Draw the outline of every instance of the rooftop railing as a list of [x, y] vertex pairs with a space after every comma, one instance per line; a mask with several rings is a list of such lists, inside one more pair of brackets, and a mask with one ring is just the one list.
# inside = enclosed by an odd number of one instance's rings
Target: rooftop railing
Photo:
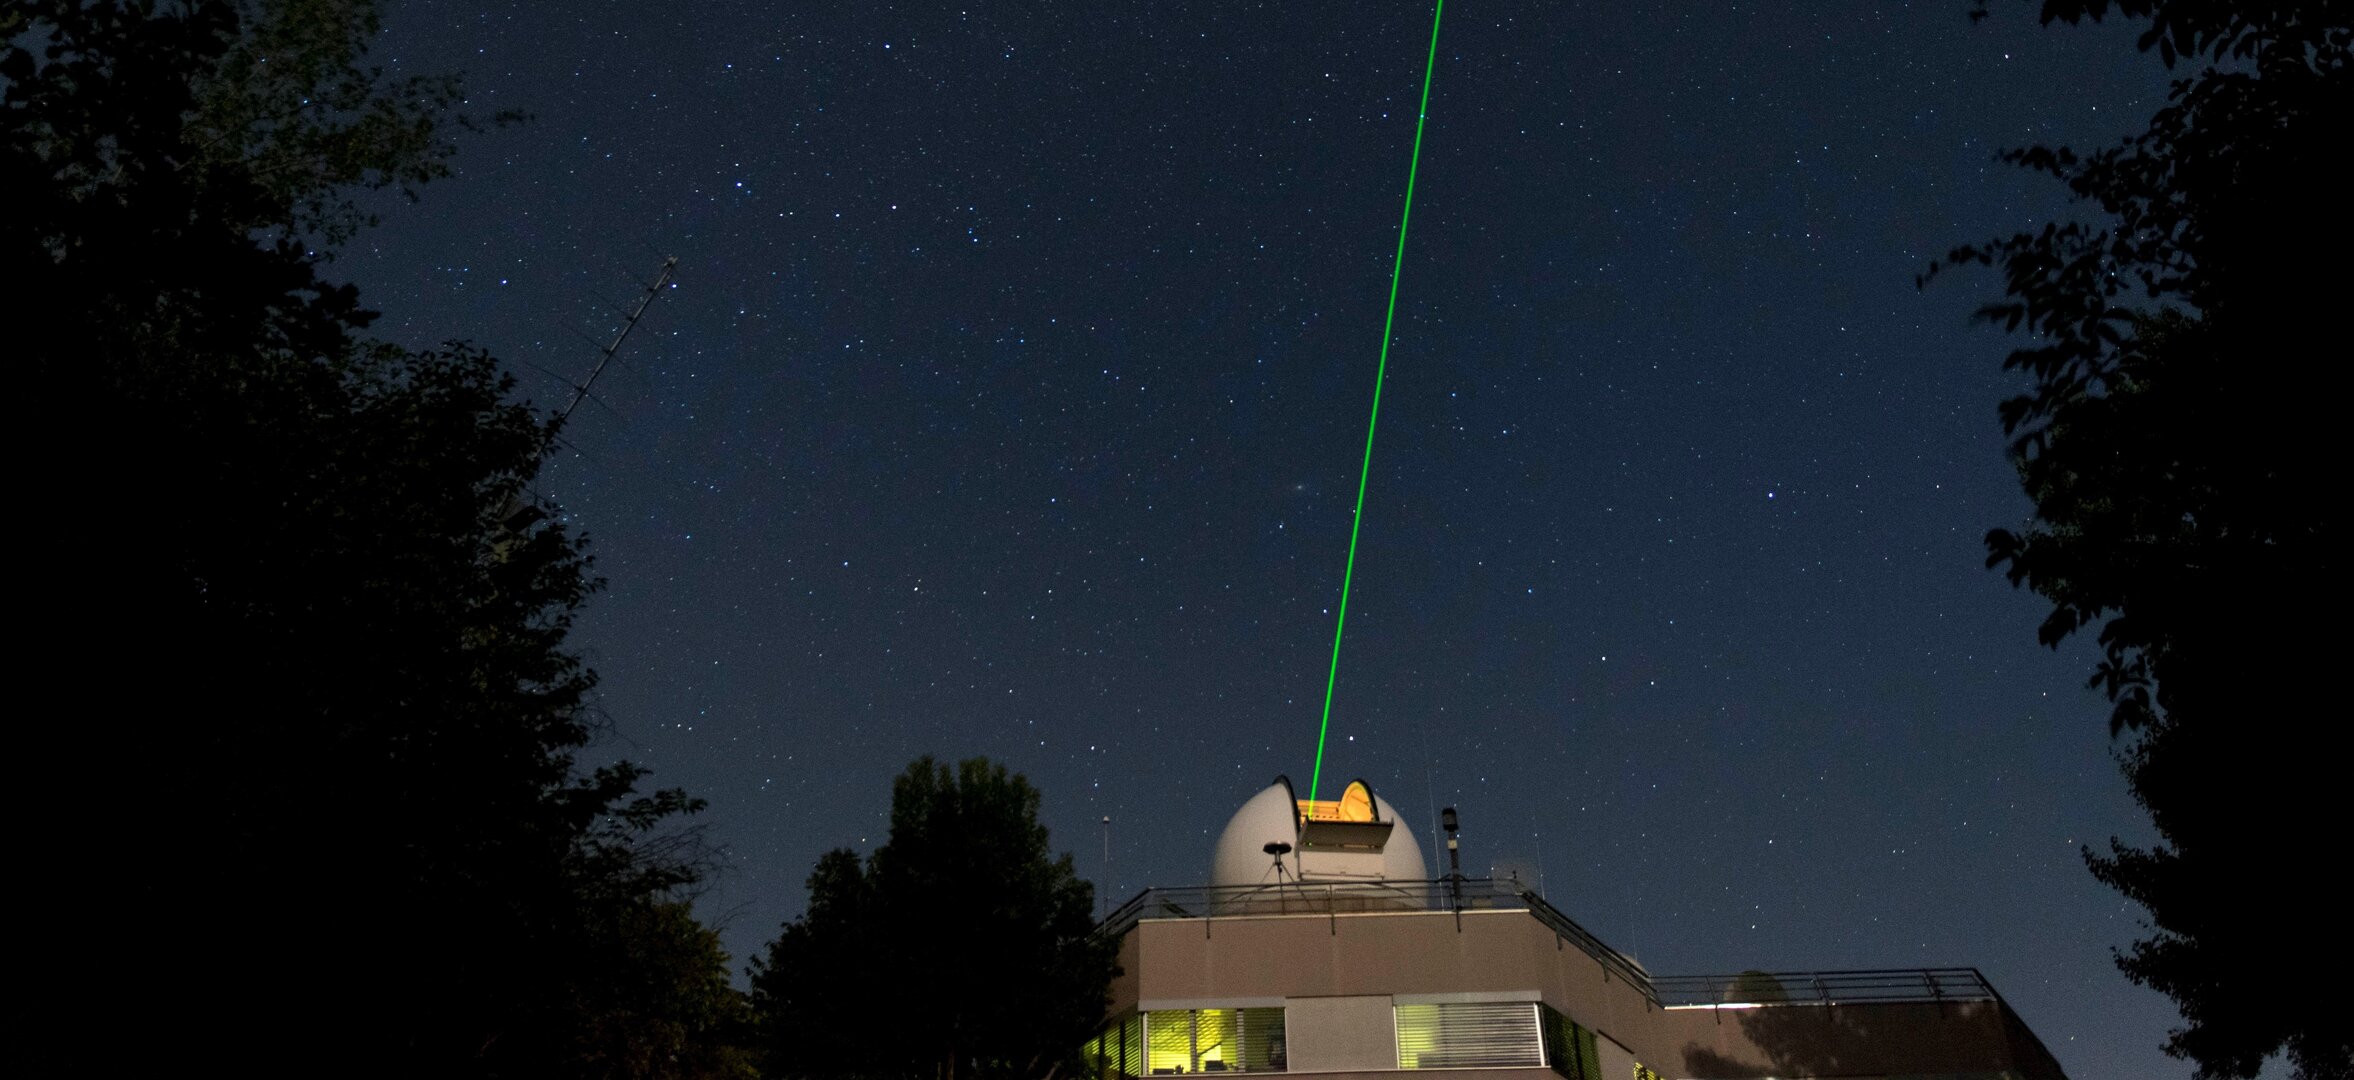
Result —
[[1304, 882], [1293, 881], [1247, 886], [1149, 887], [1110, 913], [1098, 926], [1099, 933], [1121, 934], [1143, 920], [1369, 912], [1526, 909], [1528, 897], [1513, 882], [1488, 879], [1439, 880], [1424, 881]]
[[1349, 882], [1299, 881], [1242, 886], [1148, 887], [1100, 922], [1098, 932], [1118, 936], [1145, 920], [1412, 912], [1496, 910], [1524, 911], [1655, 1002], [1648, 975], [1570, 918], [1513, 879], [1462, 878], [1415, 881]]
[[1737, 975], [1655, 976], [1650, 980], [1658, 1003], [1667, 1008], [1734, 1008], [1806, 1004], [1919, 1003], [2000, 1000], [1991, 986], [1975, 968], [1932, 968], [1928, 969], [1797, 972], [1748, 972]]

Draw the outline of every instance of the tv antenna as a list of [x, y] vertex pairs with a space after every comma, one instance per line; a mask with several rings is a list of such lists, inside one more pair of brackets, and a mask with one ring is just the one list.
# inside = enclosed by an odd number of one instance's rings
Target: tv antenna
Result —
[[647, 285], [643, 294], [629, 313], [613, 340], [602, 349], [598, 360], [585, 380], [574, 386], [575, 392], [570, 400], [555, 416], [555, 422], [560, 428], [581, 402], [588, 396], [593, 385], [617, 354], [623, 343], [638, 323], [654, 299], [670, 281], [678, 261], [677, 256], [667, 256], [654, 280]]
[[[579, 404], [589, 396], [591, 387], [610, 363], [660, 291], [670, 282], [678, 261], [677, 256], [668, 256], [663, 259], [659, 272], [627, 315], [623, 324], [613, 339], [601, 349], [598, 360], [585, 380], [573, 385], [574, 395], [553, 417], [551, 430], [560, 431]], [[513, 493], [497, 516], [501, 527], [510, 535], [520, 535], [547, 513], [538, 504], [546, 501], [527, 489]]]

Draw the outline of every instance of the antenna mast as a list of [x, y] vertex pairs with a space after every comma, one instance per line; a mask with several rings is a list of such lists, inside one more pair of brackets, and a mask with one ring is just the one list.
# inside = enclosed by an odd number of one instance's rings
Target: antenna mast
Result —
[[669, 283], [678, 260], [675, 255], [665, 258], [655, 279], [648, 285], [615, 337], [602, 351], [598, 361], [586, 379], [575, 387], [575, 393], [567, 404], [556, 414], [555, 423], [560, 426], [566, 422], [571, 414], [588, 395], [591, 387], [615, 356], [622, 345], [660, 291]]

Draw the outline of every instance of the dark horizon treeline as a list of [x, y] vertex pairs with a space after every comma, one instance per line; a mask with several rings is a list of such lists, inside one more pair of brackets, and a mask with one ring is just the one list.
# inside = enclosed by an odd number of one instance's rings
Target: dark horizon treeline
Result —
[[2038, 634], [2048, 646], [2094, 628], [2101, 656], [2089, 683], [2107, 694], [2127, 788], [2152, 819], [2159, 843], [2084, 851], [2093, 874], [2142, 908], [2147, 935], [2117, 957], [2126, 976], [2172, 997], [2184, 1020], [2164, 1046], [2205, 1080], [2250, 1078], [2277, 1058], [2300, 1080], [2354, 1078], [2354, 1024], [2344, 1014], [2343, 890], [2324, 874], [2333, 861], [2309, 830], [2342, 817], [2344, 722], [2324, 679], [2343, 649], [2330, 628], [2339, 620], [2344, 392], [2325, 388], [2348, 352], [2342, 314], [2354, 244], [2346, 154], [2354, 135], [2354, 4], [2341, 0], [2041, 0], [2042, 21], [2072, 23], [2114, 15], [2143, 22], [2138, 46], [2176, 74], [2168, 99], [2142, 131], [2106, 149], [2025, 146], [2002, 158], [2056, 178], [2097, 213], [1954, 251], [1947, 261], [1999, 266], [2005, 291], [1980, 316], [2031, 336], [2004, 364], [2029, 382], [2000, 412], [2034, 516], [2023, 527], [1988, 534], [1988, 564], [2052, 603]]
[[889, 839], [867, 859], [831, 851], [810, 878], [811, 904], [752, 965], [750, 994], [733, 987], [717, 937], [691, 910], [710, 863], [686, 821], [702, 804], [676, 789], [641, 793], [642, 768], [589, 762], [593, 678], [565, 638], [597, 584], [585, 545], [531, 490], [560, 426], [519, 401], [494, 357], [460, 343], [413, 354], [369, 339], [356, 290], [322, 278], [327, 253], [367, 224], [351, 194], [445, 177], [461, 87], [451, 78], [388, 79], [364, 64], [377, 13], [370, 0], [45, 0], [0, 7], [0, 259], [34, 330], [12, 349], [50, 423], [29, 438], [31, 657], [59, 711], [36, 721], [34, 803], [67, 819], [37, 832], [32, 865], [50, 896], [28, 983], [41, 991], [28, 1030], [76, 1035], [29, 1042], [32, 1070], [144, 1074], [210, 1067], [258, 1076], [1039, 1078], [1072, 1071], [1105, 1006], [1114, 944], [1093, 934], [1094, 889], [1048, 849], [1034, 788], [987, 762], [917, 762], [896, 782]]
[[[327, 252], [366, 225], [353, 193], [444, 177], [462, 96], [453, 77], [390, 79], [364, 63], [378, 21], [371, 0], [13, 0], [0, 11], [1, 259], [30, 329], [12, 347], [41, 416], [26, 438], [31, 662], [53, 710], [34, 719], [34, 805], [65, 820], [36, 827], [30, 878], [43, 887], [31, 1021], [27, 1065], [135, 1074], [218, 1067], [242, 1074], [474, 1077], [1041, 1076], [1072, 1063], [1103, 1009], [1112, 953], [1092, 932], [1093, 888], [1048, 853], [1033, 788], [989, 763], [917, 764], [898, 780], [890, 840], [865, 862], [835, 851], [813, 875], [811, 915], [786, 927], [739, 991], [716, 935], [691, 909], [712, 862], [688, 819], [703, 805], [679, 790], [641, 791], [642, 767], [590, 761], [593, 676], [565, 641], [575, 615], [598, 586], [584, 541], [531, 491], [559, 425], [518, 400], [495, 358], [461, 343], [413, 353], [370, 340], [356, 290], [322, 277]], [[922, 1019], [871, 998], [927, 976], [979, 983]], [[929, 934], [882, 932], [919, 916]]]
[[39, 828], [34, 865], [53, 899], [42, 937], [43, 1027], [121, 1029], [103, 1043], [53, 1039], [33, 1059], [131, 1073], [201, 1064], [266, 1075], [727, 1075], [746, 1071], [719, 1036], [742, 1019], [723, 953], [686, 904], [705, 867], [681, 820], [700, 806], [679, 791], [640, 792], [641, 768], [584, 763], [593, 676], [564, 642], [573, 615], [596, 585], [582, 541], [537, 508], [528, 489], [556, 434], [481, 351], [458, 345], [413, 354], [368, 340], [356, 291], [321, 278], [322, 253], [366, 223], [348, 200], [356, 189], [420, 184], [445, 174], [454, 79], [387, 79], [363, 65], [375, 9], [341, 0], [97, 4], [63, 0], [6, 7], [0, 247], [20, 311], [15, 370], [29, 377], [27, 561], [35, 673], [53, 702], [37, 721], [36, 804], [66, 822]]

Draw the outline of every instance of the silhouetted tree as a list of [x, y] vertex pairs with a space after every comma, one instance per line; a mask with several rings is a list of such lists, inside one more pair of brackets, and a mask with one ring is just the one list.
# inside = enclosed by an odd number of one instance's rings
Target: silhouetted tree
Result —
[[979, 758], [950, 769], [926, 756], [895, 781], [889, 838], [867, 860], [841, 849], [822, 856], [809, 880], [810, 904], [751, 968], [765, 1074], [774, 1077], [952, 1080], [1034, 1080], [1078, 1073], [1081, 1045], [1101, 1024], [1118, 943], [1093, 934], [1093, 888], [1076, 874], [1070, 855], [1050, 856], [1047, 832], [1037, 821], [1038, 793], [1021, 777]]
[[58, 704], [27, 729], [35, 754], [29, 805], [63, 820], [36, 836], [30, 860], [50, 886], [40, 939], [56, 972], [42, 1004], [78, 1020], [110, 1015], [123, 1039], [24, 1039], [32, 1061], [136, 1073], [211, 1064], [250, 1074], [555, 1075], [636, 1070], [580, 1063], [608, 1029], [714, 1031], [713, 945], [680, 927], [679, 895], [700, 873], [691, 842], [647, 843], [697, 804], [674, 790], [639, 796], [637, 766], [578, 770], [593, 676], [564, 645], [575, 612], [595, 586], [581, 541], [526, 493], [556, 434], [484, 352], [458, 345], [414, 354], [366, 341], [356, 291], [320, 278], [324, 246], [364, 223], [352, 191], [425, 182], [445, 172], [450, 79], [392, 79], [362, 64], [376, 9], [365, 0], [17, 0], [0, 9], [0, 270], [15, 300], [10, 354], [21, 412], [22, 622], [36, 638], [23, 662]]
[[1953, 251], [1948, 262], [2000, 265], [2007, 293], [1981, 316], [2036, 338], [2006, 361], [2033, 383], [2000, 410], [2036, 515], [2026, 527], [1988, 535], [1989, 563], [2053, 603], [2039, 635], [2050, 646], [2096, 624], [2102, 656], [2092, 680], [2114, 703], [2111, 724], [2133, 795], [2150, 813], [2162, 843], [2086, 854], [2096, 875], [2146, 908], [2153, 933], [2118, 959], [2130, 978], [2171, 995], [2186, 1021], [2165, 1047], [2209, 1077], [2250, 1077], [2276, 1052], [2308, 1080], [2354, 1075], [2354, 1026], [2343, 1017], [2342, 893], [2323, 880], [2335, 857], [2314, 845], [2310, 824], [2336, 819], [2343, 724], [2323, 677], [2338, 657], [2340, 460], [2343, 394], [2326, 390], [2326, 374], [2349, 349], [2339, 312], [2352, 245], [2343, 159], [2354, 124], [2354, 6], [2332, 0], [2262, 4], [2199, 0], [2047, 0], [2044, 22], [2123, 17], [2148, 20], [2139, 44], [2170, 66], [2193, 65], [2143, 132], [2091, 155], [2040, 146], [2006, 152], [2007, 160], [2057, 177], [2100, 215]]
[[604, 917], [589, 939], [591, 947], [575, 958], [572, 1013], [579, 1021], [566, 1027], [572, 1042], [562, 1072], [574, 1077], [649, 1080], [750, 1080], [758, 1076], [751, 1053], [748, 1001], [729, 981], [729, 962], [716, 933], [696, 922], [687, 903], [623, 903], [603, 909]]

